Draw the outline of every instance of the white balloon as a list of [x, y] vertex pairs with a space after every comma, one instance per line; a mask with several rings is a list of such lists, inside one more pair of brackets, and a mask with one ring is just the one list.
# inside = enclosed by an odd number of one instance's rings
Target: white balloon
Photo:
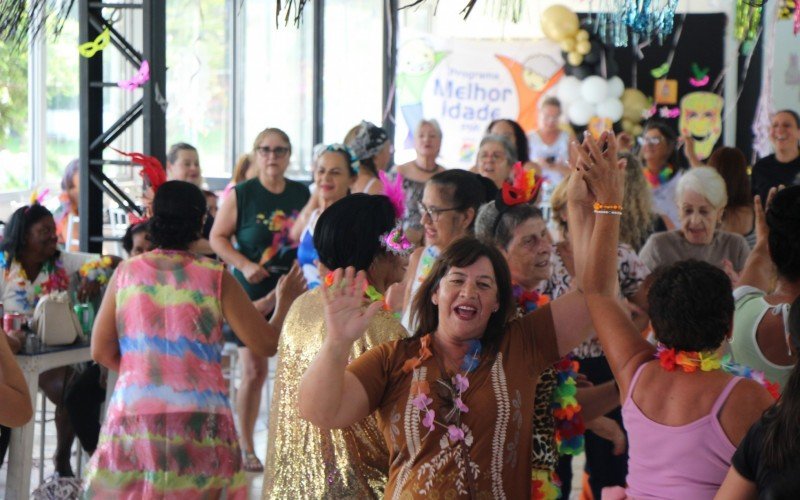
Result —
[[566, 105], [580, 98], [580, 94], [581, 82], [575, 76], [566, 76], [560, 80], [557, 90], [557, 96], [563, 105]]
[[594, 117], [596, 113], [596, 106], [593, 104], [581, 99], [573, 101], [568, 108], [567, 115], [571, 123], [578, 126], [584, 126], [588, 124], [592, 117]]
[[581, 95], [585, 101], [592, 103], [599, 103], [607, 97], [608, 93], [608, 83], [601, 77], [593, 75], [586, 78], [581, 82]]
[[622, 118], [624, 110], [624, 106], [618, 98], [612, 97], [606, 99], [597, 105], [597, 116], [610, 119], [612, 122], [616, 122]]
[[620, 98], [625, 90], [625, 86], [623, 81], [619, 76], [614, 76], [608, 80], [608, 97]]

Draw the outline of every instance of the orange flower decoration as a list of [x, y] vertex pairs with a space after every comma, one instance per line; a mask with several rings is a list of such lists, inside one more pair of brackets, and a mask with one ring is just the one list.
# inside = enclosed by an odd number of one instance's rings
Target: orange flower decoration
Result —
[[674, 349], [665, 349], [658, 354], [660, 364], [663, 369], [670, 371], [674, 371], [676, 364], [676, 357]]
[[412, 358], [406, 361], [403, 366], [402, 370], [404, 373], [408, 373], [419, 367], [426, 360], [433, 356], [430, 350], [430, 345], [431, 337], [429, 333], [420, 339], [420, 349], [418, 357]]
[[699, 358], [699, 354], [695, 352], [679, 352], [675, 358], [675, 363], [681, 367], [685, 373], [692, 373], [696, 371], [700, 366]]
[[412, 382], [410, 389], [410, 394], [413, 395], [421, 394], [430, 395], [430, 388], [429, 383], [425, 380], [418, 380]]

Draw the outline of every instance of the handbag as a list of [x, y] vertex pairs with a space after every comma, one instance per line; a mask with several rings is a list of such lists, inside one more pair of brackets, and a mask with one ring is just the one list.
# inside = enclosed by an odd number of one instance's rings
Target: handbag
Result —
[[79, 338], [83, 338], [81, 325], [73, 309], [68, 292], [64, 291], [60, 291], [47, 294], [41, 297], [35, 308], [31, 326], [45, 346], [58, 346], [72, 344]]

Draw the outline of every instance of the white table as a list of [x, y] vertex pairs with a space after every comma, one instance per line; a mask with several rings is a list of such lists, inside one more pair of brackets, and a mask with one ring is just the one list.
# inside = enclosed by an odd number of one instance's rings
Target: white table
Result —
[[[6, 500], [21, 500], [30, 498], [30, 476], [32, 467], [34, 432], [34, 418], [21, 428], [13, 428], [9, 448], [8, 467], [5, 496]], [[91, 360], [90, 346], [86, 344], [73, 345], [54, 348], [44, 348], [44, 352], [33, 355], [17, 354], [16, 359], [23, 372], [32, 402], [36, 401], [39, 375], [43, 372], [55, 368], [83, 362]]]

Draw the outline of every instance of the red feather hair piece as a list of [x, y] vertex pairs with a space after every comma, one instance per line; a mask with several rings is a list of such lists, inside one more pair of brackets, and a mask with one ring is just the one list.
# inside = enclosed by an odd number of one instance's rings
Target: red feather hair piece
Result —
[[514, 177], [513, 184], [506, 181], [504, 182], [501, 190], [503, 203], [509, 207], [524, 203], [527, 203], [535, 199], [539, 192], [543, 182], [543, 178], [535, 174], [535, 171], [525, 171], [521, 162], [516, 162], [513, 167], [514, 171]]
[[147, 180], [155, 193], [161, 185], [167, 181], [166, 172], [162, 164], [157, 158], [136, 152], [129, 153], [121, 151], [111, 147], [111, 149], [120, 154], [129, 157], [133, 163], [137, 164], [143, 167], [139, 174], [142, 178]]

